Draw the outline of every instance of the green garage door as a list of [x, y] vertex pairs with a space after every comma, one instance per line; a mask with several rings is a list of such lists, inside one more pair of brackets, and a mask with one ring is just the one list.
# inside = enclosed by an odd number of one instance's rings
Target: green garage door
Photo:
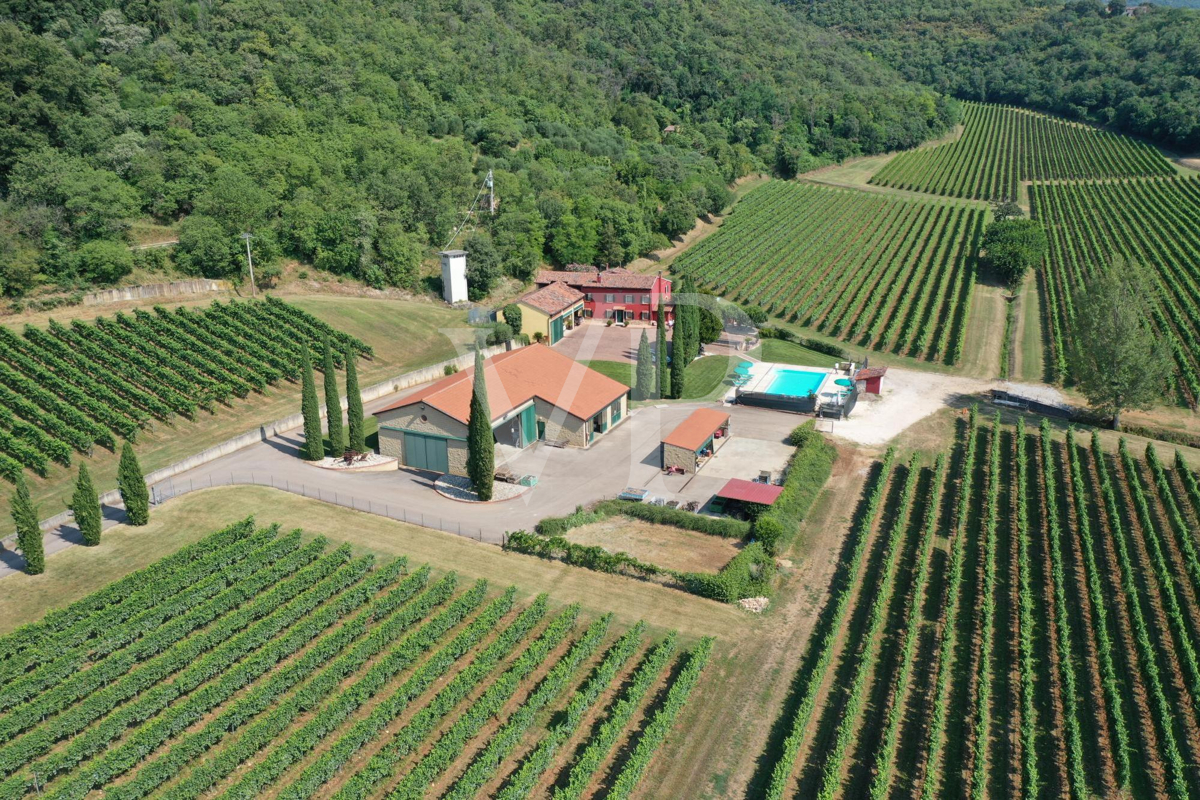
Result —
[[564, 334], [564, 321], [562, 317], [559, 317], [550, 321], [551, 344], [555, 344], [563, 338]]
[[446, 439], [441, 437], [405, 432], [404, 437], [404, 445], [405, 465], [412, 467], [442, 473], [448, 472], [448, 448]]

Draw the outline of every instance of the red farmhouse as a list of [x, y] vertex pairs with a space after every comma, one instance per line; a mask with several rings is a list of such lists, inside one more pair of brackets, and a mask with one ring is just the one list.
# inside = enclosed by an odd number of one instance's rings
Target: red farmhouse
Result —
[[623, 268], [613, 268], [602, 271], [594, 269], [583, 271], [539, 271], [535, 282], [539, 288], [555, 282], [562, 282], [584, 293], [584, 316], [626, 322], [636, 321], [651, 322], [655, 319], [659, 303], [665, 303], [665, 312], [668, 322], [674, 317], [671, 302], [671, 281], [659, 275], [644, 275], [632, 273]]

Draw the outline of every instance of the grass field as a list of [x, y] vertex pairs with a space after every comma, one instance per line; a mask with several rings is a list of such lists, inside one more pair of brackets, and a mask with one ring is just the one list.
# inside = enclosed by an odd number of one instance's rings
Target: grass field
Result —
[[832, 368], [838, 359], [827, 354], [812, 350], [796, 343], [778, 339], [765, 339], [753, 354], [762, 361], [770, 363], [781, 363], [802, 366]]
[[832, 594], [808, 647], [755, 783], [766, 797], [998, 796], [1184, 796], [1196, 793], [1197, 717], [1195, 637], [1200, 614], [1200, 567], [1192, 534], [1200, 524], [1200, 498], [1194, 469], [1122, 446], [1115, 454], [1080, 439], [961, 419], [958, 445], [945, 455], [889, 456], [875, 465], [847, 536]]
[[[470, 340], [463, 313], [436, 304], [345, 297], [305, 296], [287, 299], [327, 323], [364, 340], [376, 350], [373, 360], [359, 362], [360, 385], [366, 386], [390, 376], [459, 355], [459, 343]], [[230, 397], [227, 403], [215, 405], [213, 414], [201, 409], [191, 421], [177, 415], [164, 422], [154, 422], [149, 430], [141, 432], [134, 447], [146, 472], [158, 469], [267, 422], [296, 413], [299, 407], [299, 385], [282, 381], [260, 393], [251, 391], [245, 398]], [[52, 464], [45, 478], [29, 476], [31, 489], [43, 519], [66, 508], [77, 470]], [[103, 492], [116, 487], [117, 455], [98, 446], [87, 462], [98, 490]]]
[[894, 198], [865, 191], [776, 181], [749, 194], [719, 231], [679, 257], [671, 269], [678, 274], [686, 274], [732, 301], [761, 306], [769, 313], [860, 347], [892, 354], [954, 365], [960, 361], [974, 283], [976, 244], [986, 213], [976, 206]]
[[546, 594], [519, 598], [516, 587], [436, 573], [405, 556], [355, 555], [351, 546], [246, 521], [229, 525], [27, 629], [0, 639], [0, 704], [9, 712], [0, 718], [0, 794], [15, 798], [29, 792], [79, 798], [97, 790], [131, 799], [159, 791], [190, 796], [214, 790], [230, 797], [292, 796], [421, 797], [432, 788], [454, 797], [521, 795], [558, 785], [573, 797], [599, 790], [630, 795], [638, 786], [688, 701], [710, 655], [712, 639], [684, 646], [675, 632], [649, 631], [643, 622], [615, 626], [613, 613], [587, 614], [579, 602], [563, 606]]

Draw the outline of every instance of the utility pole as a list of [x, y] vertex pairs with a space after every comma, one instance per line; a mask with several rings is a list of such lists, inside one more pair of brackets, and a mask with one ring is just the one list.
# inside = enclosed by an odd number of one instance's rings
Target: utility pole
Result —
[[485, 180], [489, 193], [489, 210], [491, 215], [494, 216], [495, 212], [494, 181], [493, 171], [490, 168]]
[[256, 296], [256, 286], [254, 278], [253, 268], [250, 244], [250, 240], [253, 238], [251, 233], [245, 232], [239, 236], [245, 241], [248, 265], [252, 292], [252, 296]]

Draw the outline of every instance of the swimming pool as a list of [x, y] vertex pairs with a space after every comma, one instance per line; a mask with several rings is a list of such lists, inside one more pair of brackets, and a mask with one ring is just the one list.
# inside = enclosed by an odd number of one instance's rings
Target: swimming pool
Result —
[[766, 394], [784, 395], [794, 397], [805, 397], [818, 392], [829, 373], [790, 369], [782, 369], [776, 368]]

